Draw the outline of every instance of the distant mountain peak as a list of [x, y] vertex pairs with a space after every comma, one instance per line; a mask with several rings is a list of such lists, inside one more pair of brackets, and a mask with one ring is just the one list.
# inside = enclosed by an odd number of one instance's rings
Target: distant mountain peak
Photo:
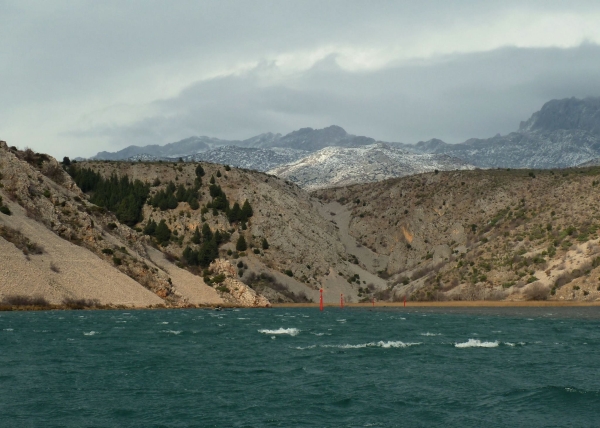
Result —
[[563, 130], [578, 130], [591, 132], [600, 135], [600, 97], [591, 97], [580, 99], [572, 97], [572, 98], [559, 99], [552, 100], [545, 103], [540, 110], [534, 113], [529, 120], [520, 123], [519, 132], [549, 132]]

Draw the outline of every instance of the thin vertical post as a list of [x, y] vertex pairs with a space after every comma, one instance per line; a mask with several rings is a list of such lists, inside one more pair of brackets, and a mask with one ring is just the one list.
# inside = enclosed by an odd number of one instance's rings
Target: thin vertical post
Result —
[[340, 302], [340, 308], [343, 309], [344, 307], [343, 293], [341, 293]]
[[320, 311], [323, 311], [323, 290], [321, 287], [320, 292]]

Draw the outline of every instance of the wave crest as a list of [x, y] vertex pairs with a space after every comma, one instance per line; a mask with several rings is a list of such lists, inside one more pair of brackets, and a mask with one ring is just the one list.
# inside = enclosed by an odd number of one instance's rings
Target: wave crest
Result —
[[460, 343], [456, 343], [455, 346], [457, 348], [468, 348], [475, 347], [492, 348], [500, 346], [498, 341], [490, 342], [483, 342], [477, 339], [470, 339], [466, 342]]
[[295, 336], [299, 334], [300, 330], [296, 328], [280, 328], [275, 330], [263, 329], [257, 331], [264, 334], [277, 335], [281, 335], [286, 334], [291, 336]]

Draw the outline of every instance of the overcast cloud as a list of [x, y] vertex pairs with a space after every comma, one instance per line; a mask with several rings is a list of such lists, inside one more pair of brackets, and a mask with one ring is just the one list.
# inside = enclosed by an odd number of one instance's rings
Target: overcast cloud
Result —
[[0, 23], [3, 33], [0, 43], [0, 138], [20, 147], [26, 146], [58, 156], [90, 156], [101, 150], [117, 150], [128, 145], [163, 144], [196, 135], [243, 139], [268, 131], [286, 133], [301, 127], [322, 127], [337, 123], [349, 132], [384, 140], [412, 143], [436, 137], [450, 142], [511, 132], [545, 102], [553, 98], [600, 96], [600, 5], [597, 1], [539, 2], [423, 1], [220, 1], [200, 2], [102, 1], [36, 2], [0, 0]]

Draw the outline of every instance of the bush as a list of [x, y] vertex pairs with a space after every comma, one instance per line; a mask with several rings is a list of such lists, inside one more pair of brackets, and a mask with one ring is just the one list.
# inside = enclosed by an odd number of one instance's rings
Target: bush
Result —
[[12, 215], [12, 213], [10, 209], [5, 205], [0, 205], [0, 213], [2, 213], [6, 215]]
[[219, 284], [223, 282], [226, 278], [227, 277], [223, 274], [219, 274], [215, 276], [214, 276], [211, 281], [212, 283]]
[[293, 277], [293, 272], [290, 270], [288, 269], [284, 271], [285, 274], [290, 277]]
[[266, 238], [263, 237], [261, 244], [263, 250], [268, 250], [269, 248], [269, 244]]
[[122, 259], [115, 256], [113, 258], [113, 263], [117, 266], [123, 265], [122, 264]]
[[108, 255], [113, 255], [114, 253], [114, 251], [112, 249], [106, 248], [101, 250], [102, 253]]
[[11, 295], [4, 297], [2, 303], [13, 306], [35, 306], [46, 307], [50, 306], [49, 302], [44, 298], [40, 296]]
[[70, 309], [79, 310], [86, 308], [93, 307], [97, 307], [99, 304], [98, 300], [93, 299], [83, 299], [65, 298], [62, 303], [66, 307]]
[[529, 300], [546, 300], [550, 291], [548, 288], [540, 283], [534, 283], [525, 289], [524, 293], [525, 297]]
[[254, 254], [258, 254], [256, 255], [260, 254], [260, 250], [258, 248], [254, 248], [253, 250]]

